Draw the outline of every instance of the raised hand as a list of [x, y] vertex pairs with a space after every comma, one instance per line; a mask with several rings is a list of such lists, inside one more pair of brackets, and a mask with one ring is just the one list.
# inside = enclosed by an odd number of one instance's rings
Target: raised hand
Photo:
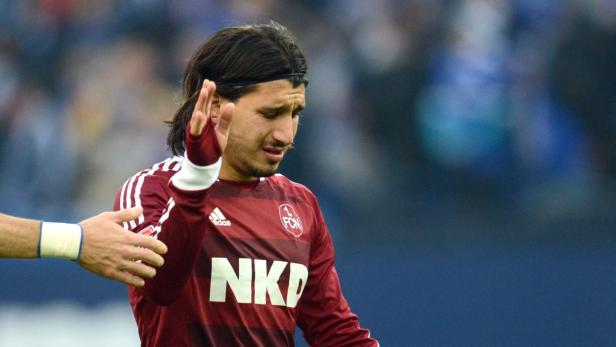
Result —
[[186, 131], [186, 149], [188, 158], [191, 163], [200, 166], [205, 166], [213, 164], [219, 159], [227, 144], [231, 120], [234, 108], [234, 103], [227, 103], [223, 105], [221, 100], [216, 107], [220, 107], [216, 117], [212, 117], [212, 104], [215, 97], [216, 84], [213, 81], [205, 80], [200, 91], [198, 98]]
[[106, 212], [85, 220], [80, 223], [83, 228], [83, 246], [81, 255], [77, 263], [87, 270], [102, 276], [134, 286], [140, 287], [144, 285], [144, 278], [153, 278], [157, 271], [153, 268], [162, 266], [164, 261], [160, 254], [165, 254], [168, 250], [164, 243], [149, 236], [135, 234], [122, 228], [120, 224], [136, 219], [143, 212], [141, 207], [113, 212]]

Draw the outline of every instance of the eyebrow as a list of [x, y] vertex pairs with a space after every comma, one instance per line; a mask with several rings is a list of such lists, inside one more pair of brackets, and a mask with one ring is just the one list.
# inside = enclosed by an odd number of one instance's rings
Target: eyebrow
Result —
[[[290, 106], [288, 105], [281, 105], [283, 106], [273, 107], [263, 107], [259, 109], [260, 112], [269, 113], [279, 114], [285, 111], [289, 110]], [[301, 105], [297, 105], [293, 111], [296, 113], [296, 112], [300, 112], [304, 110], [306, 106], [299, 104]]]

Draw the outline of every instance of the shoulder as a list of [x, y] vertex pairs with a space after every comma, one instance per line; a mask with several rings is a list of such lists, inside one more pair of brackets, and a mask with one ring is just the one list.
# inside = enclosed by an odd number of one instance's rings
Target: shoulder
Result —
[[300, 183], [293, 181], [282, 174], [277, 173], [267, 179], [272, 185], [281, 187], [286, 190], [301, 191], [313, 195], [310, 189], [304, 185]]
[[282, 174], [278, 173], [268, 178], [268, 181], [274, 186], [286, 192], [301, 198], [303, 200], [311, 203], [317, 205], [317, 199], [313, 192], [309, 188], [303, 184], [293, 181]]
[[125, 181], [118, 192], [116, 198], [118, 200], [120, 208], [129, 208], [141, 205], [141, 198], [148, 195], [163, 196], [169, 195], [168, 191], [168, 181], [180, 168], [183, 157], [170, 157], [134, 174]]

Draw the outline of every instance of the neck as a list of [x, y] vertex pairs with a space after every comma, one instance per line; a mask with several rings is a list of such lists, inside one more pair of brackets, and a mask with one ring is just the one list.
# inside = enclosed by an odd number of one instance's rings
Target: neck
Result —
[[258, 177], [252, 176], [248, 176], [239, 172], [239, 171], [234, 168], [223, 159], [221, 169], [219, 175], [220, 179], [228, 181], [247, 182], [258, 180]]

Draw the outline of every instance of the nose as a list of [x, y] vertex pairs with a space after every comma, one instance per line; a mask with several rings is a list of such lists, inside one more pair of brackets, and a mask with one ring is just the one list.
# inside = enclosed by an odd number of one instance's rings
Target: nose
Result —
[[285, 146], [290, 146], [293, 142], [295, 131], [294, 120], [291, 114], [287, 115], [281, 116], [276, 119], [274, 131], [272, 133], [273, 139], [278, 143]]

